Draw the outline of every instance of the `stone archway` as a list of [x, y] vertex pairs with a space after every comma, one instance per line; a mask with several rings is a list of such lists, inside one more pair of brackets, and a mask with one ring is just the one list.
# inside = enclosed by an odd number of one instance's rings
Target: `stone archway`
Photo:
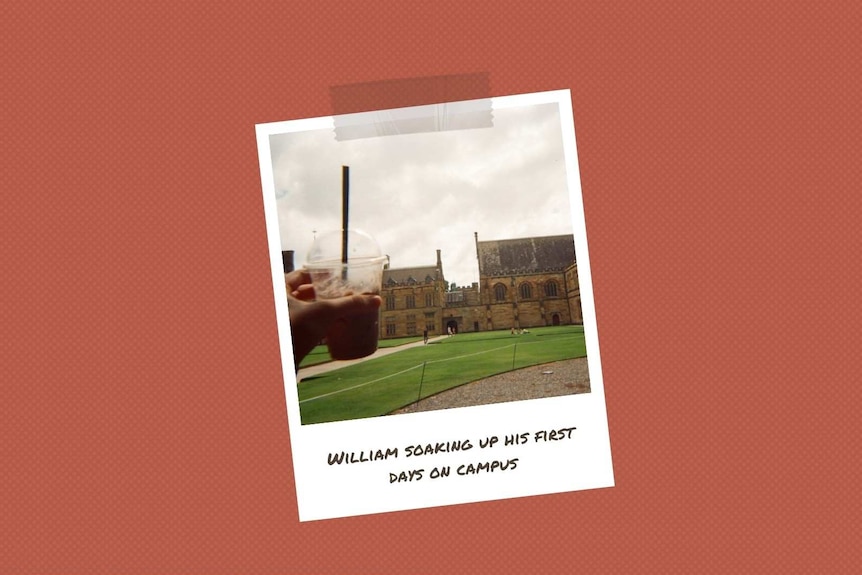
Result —
[[559, 326], [561, 322], [560, 316], [557, 312], [552, 315], [552, 325], [555, 326]]

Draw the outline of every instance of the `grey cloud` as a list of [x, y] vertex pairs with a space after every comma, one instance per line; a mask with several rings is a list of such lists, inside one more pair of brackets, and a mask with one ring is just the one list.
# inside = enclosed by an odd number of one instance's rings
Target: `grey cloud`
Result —
[[446, 279], [464, 285], [478, 280], [473, 233], [478, 231], [480, 240], [572, 233], [559, 115], [556, 103], [494, 110], [494, 127], [456, 131], [409, 134], [337, 142], [332, 129], [280, 134], [271, 138], [282, 247], [295, 250], [297, 264], [302, 264], [315, 231], [338, 229], [341, 224], [341, 165], [351, 166], [350, 224], [374, 235], [395, 267], [434, 264], [437, 248], [442, 250]]

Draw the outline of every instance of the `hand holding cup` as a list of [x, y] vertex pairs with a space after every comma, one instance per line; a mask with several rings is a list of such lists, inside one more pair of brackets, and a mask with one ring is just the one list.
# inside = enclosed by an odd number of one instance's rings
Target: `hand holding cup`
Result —
[[295, 364], [296, 369], [303, 358], [325, 337], [330, 340], [329, 332], [343, 330], [342, 325], [349, 323], [354, 316], [366, 317], [372, 314], [376, 317], [382, 301], [378, 295], [353, 294], [335, 298], [315, 300], [315, 295], [310, 274], [304, 270], [296, 270], [287, 275], [288, 303]]
[[339, 318], [326, 330], [326, 341], [331, 357], [337, 360], [356, 359], [372, 354], [377, 350], [379, 330], [379, 311], [383, 266], [385, 261], [375, 240], [369, 235], [358, 230], [349, 230], [346, 234], [340, 230], [323, 234], [312, 245], [305, 268], [310, 277], [316, 302], [332, 302], [346, 297], [353, 298], [354, 303], [374, 301], [373, 306], [355, 306], [355, 312]]

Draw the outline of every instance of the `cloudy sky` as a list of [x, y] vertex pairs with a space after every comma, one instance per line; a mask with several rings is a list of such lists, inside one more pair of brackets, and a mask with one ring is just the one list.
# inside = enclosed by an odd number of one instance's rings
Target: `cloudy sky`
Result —
[[480, 241], [573, 233], [563, 149], [563, 129], [557, 103], [493, 109], [493, 127], [379, 136], [338, 141], [333, 128], [276, 134], [270, 138], [282, 249], [295, 251], [296, 267], [301, 266], [316, 232], [341, 229], [341, 180], [343, 164], [350, 167], [350, 226], [371, 233], [391, 260], [392, 268], [432, 265], [436, 262], [436, 249], [442, 249], [443, 272], [448, 282], [466, 286], [479, 279], [473, 232], [478, 232]]

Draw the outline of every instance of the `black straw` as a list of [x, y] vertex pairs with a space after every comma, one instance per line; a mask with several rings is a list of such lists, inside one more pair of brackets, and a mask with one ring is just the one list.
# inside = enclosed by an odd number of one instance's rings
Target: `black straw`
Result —
[[[346, 264], [348, 260], [348, 220], [349, 198], [349, 166], [342, 166], [342, 201], [343, 205], [342, 214], [342, 263]], [[344, 271], [346, 275], [346, 268]]]

